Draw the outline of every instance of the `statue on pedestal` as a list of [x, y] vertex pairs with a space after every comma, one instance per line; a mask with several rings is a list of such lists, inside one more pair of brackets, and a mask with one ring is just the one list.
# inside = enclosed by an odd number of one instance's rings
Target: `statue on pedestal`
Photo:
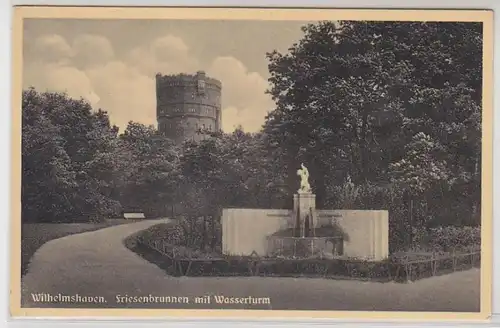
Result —
[[309, 174], [308, 169], [303, 165], [305, 164], [301, 164], [301, 169], [297, 170], [297, 175], [300, 176], [301, 180], [300, 185], [300, 189], [297, 191], [300, 193], [309, 193], [311, 192], [311, 188], [308, 179], [309, 181]]

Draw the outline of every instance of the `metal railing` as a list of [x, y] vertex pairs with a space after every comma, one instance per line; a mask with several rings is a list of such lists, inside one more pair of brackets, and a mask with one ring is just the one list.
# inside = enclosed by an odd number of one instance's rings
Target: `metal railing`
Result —
[[440, 274], [443, 272], [452, 272], [465, 270], [480, 266], [481, 260], [481, 250], [470, 250], [472, 251], [460, 252], [454, 251], [448, 254], [431, 253], [426, 256], [411, 259], [409, 255], [394, 259], [392, 262], [397, 265], [397, 271], [396, 275], [404, 275], [407, 281], [418, 279], [422, 276], [435, 276]]

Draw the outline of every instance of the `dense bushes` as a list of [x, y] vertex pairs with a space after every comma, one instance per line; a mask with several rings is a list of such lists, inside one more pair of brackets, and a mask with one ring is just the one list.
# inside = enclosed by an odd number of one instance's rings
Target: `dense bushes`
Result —
[[384, 282], [391, 281], [402, 282], [419, 279], [461, 270], [466, 270], [480, 265], [480, 254], [451, 254], [410, 259], [395, 259], [377, 262], [372, 262], [353, 259], [285, 259], [224, 256], [197, 251], [193, 251], [185, 247], [152, 242], [139, 235], [135, 237], [137, 242], [131, 249], [161, 267], [169, 274], [175, 276], [252, 276], [275, 277], [311, 277], [337, 279], [352, 279]]
[[65, 94], [51, 93], [39, 93], [32, 89], [23, 92], [22, 105], [22, 222], [75, 222], [102, 221], [107, 217], [120, 215], [120, 204], [111, 195], [111, 185], [113, 181], [113, 162], [117, 160], [111, 156], [118, 130], [110, 125], [108, 115], [102, 111], [94, 111], [86, 101], [72, 99]]
[[407, 248], [410, 243], [410, 232], [409, 234], [410, 225], [409, 218], [410, 216], [408, 207], [403, 198], [404, 191], [396, 185], [387, 185], [383, 186], [367, 183], [360, 185], [355, 185], [348, 177], [343, 184], [328, 187], [329, 196], [326, 204], [327, 208], [346, 209], [385, 210], [389, 210], [389, 241], [390, 251], [392, 252]]
[[209, 216], [205, 217], [177, 218], [168, 223], [156, 225], [144, 231], [141, 235], [144, 240], [153, 242], [155, 241], [174, 246], [180, 246], [179, 249], [184, 248], [188, 248], [193, 251], [202, 254], [201, 252], [221, 252], [221, 236], [222, 234], [219, 220], [212, 220]]
[[[363, 279], [373, 279], [385, 281], [393, 279], [395, 272], [395, 267], [390, 261], [378, 262], [371, 262], [351, 260], [329, 260], [321, 259], [293, 260], [269, 258], [257, 258], [246, 256], [224, 256], [220, 254], [191, 249], [183, 246], [168, 244], [164, 240], [152, 239], [153, 235], [150, 230], [146, 230], [127, 239], [126, 243], [128, 247], [166, 270], [168, 274], [176, 276], [274, 276], [294, 276], [341, 277]], [[163, 229], [156, 227], [156, 231]], [[174, 229], [175, 225], [168, 228]]]
[[422, 244], [427, 245], [432, 250], [438, 252], [467, 251], [468, 250], [479, 249], [481, 245], [481, 227], [464, 227], [449, 226], [445, 227], [432, 228], [422, 234]]
[[[401, 281], [414, 280], [460, 270], [469, 269], [480, 265], [480, 252], [472, 252], [465, 247], [450, 253], [441, 252], [437, 253], [410, 253], [396, 254], [386, 261], [375, 262], [353, 259], [322, 259], [318, 258], [302, 259], [290, 259], [267, 257], [237, 256], [225, 256], [217, 252], [184, 246], [189, 243], [185, 238], [183, 225], [177, 223], [170, 223], [157, 225], [134, 236], [134, 242], [128, 241], [130, 248], [165, 270], [168, 274], [176, 276], [244, 276], [295, 277], [318, 277], [340, 279], [356, 279], [378, 281]], [[456, 236], [462, 236], [464, 232], [458, 232]], [[437, 232], [447, 229], [436, 229]]]
[[[460, 250], [480, 247], [481, 229], [478, 225], [473, 226], [439, 225], [440, 222], [457, 222], [457, 220], [448, 220], [445, 214], [443, 214], [442, 220], [434, 217], [437, 213], [443, 213], [446, 209], [435, 209], [429, 207], [425, 199], [414, 197], [395, 185], [379, 186], [369, 183], [356, 185], [348, 179], [344, 184], [329, 187], [330, 197], [326, 205], [331, 208], [352, 209], [389, 210], [389, 240], [391, 253], [406, 250], [414, 249], [432, 251], [448, 251], [454, 249]], [[448, 203], [454, 201], [447, 199]]]

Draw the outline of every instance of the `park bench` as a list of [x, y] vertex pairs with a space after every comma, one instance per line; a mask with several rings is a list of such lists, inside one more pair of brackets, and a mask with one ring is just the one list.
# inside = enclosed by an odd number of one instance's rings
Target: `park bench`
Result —
[[127, 213], [123, 213], [124, 220], [125, 219], [145, 219], [145, 217], [144, 213], [138, 212], [125, 212]]

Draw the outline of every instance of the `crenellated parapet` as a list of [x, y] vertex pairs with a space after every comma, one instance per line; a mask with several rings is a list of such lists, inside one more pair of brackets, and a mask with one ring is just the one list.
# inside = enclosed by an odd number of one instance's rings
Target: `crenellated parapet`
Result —
[[158, 88], [167, 87], [197, 87], [200, 80], [201, 79], [205, 81], [205, 87], [208, 89], [212, 89], [221, 90], [223, 84], [218, 80], [213, 78], [207, 77], [203, 71], [200, 71], [195, 74], [185, 74], [163, 75], [160, 73], [156, 73], [156, 83]]

